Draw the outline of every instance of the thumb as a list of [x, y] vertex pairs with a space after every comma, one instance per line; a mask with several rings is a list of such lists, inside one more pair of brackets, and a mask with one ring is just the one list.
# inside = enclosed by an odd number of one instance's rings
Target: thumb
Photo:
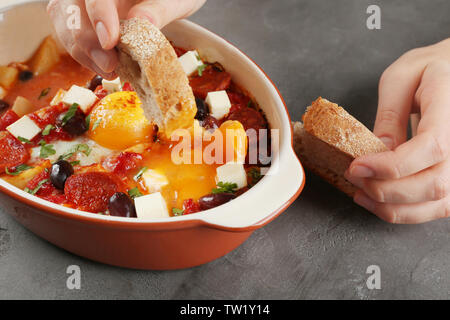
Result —
[[146, 19], [153, 23], [156, 27], [161, 28], [173, 21], [179, 19], [189, 16], [198, 10], [207, 0], [148, 0], [140, 3], [131, 8], [128, 14], [128, 18], [138, 17]]

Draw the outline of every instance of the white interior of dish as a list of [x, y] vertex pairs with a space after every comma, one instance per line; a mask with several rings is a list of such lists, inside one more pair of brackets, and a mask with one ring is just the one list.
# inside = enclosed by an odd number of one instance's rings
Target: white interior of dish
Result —
[[[190, 215], [162, 219], [144, 220], [104, 216], [85, 212], [60, 206], [33, 196], [15, 187], [0, 179], [0, 185], [12, 190], [21, 196], [47, 207], [65, 211], [73, 214], [94, 217], [101, 220], [118, 220], [132, 223], [155, 222], [174, 222], [182, 220], [202, 220], [206, 222], [227, 227], [236, 228], [251, 226], [261, 221], [287, 203], [299, 189], [304, 179], [303, 170], [291, 147], [291, 132], [290, 123], [282, 100], [276, 89], [260, 68], [245, 55], [232, 45], [223, 39], [209, 31], [187, 20], [182, 20], [173, 23], [163, 29], [167, 37], [177, 45], [188, 48], [196, 48], [209, 61], [219, 61], [232, 76], [234, 80], [244, 88], [250, 92], [265, 113], [272, 128], [279, 129], [280, 144], [268, 173], [259, 183], [247, 192], [234, 200], [216, 208]], [[14, 1], [14, 5], [1, 4], [0, 9], [3, 19], [0, 23], [0, 64], [4, 64], [14, 61], [23, 61], [29, 58], [44, 37], [53, 32], [45, 11], [46, 1]], [[34, 2], [27, 4], [23, 2]]]

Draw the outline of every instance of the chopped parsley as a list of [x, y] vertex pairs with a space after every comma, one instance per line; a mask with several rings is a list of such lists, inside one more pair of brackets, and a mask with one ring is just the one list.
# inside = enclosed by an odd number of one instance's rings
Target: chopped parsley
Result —
[[201, 64], [203, 65], [198, 66], [197, 70], [198, 72], [198, 76], [200, 76], [201, 77], [203, 73], [203, 72], [207, 66], [206, 64]]
[[15, 171], [10, 172], [6, 166], [5, 170], [6, 174], [16, 176], [14, 175], [18, 175], [22, 172], [29, 169], [33, 168], [33, 167], [26, 164], [22, 164], [18, 166], [17, 166], [15, 170]]
[[80, 152], [84, 153], [87, 156], [89, 156], [92, 150], [87, 144], [77, 144], [71, 148], [65, 153], [59, 157], [59, 160], [66, 160], [73, 156], [75, 153]]
[[69, 163], [73, 166], [81, 164], [80, 163], [80, 161], [78, 160], [76, 161], [72, 161]]
[[44, 184], [50, 180], [48, 179], [44, 179], [43, 181], [42, 179], [34, 189], [25, 188], [24, 191], [29, 193], [33, 195], [35, 195], [39, 190], [42, 186]]
[[42, 90], [38, 98], [38, 100], [39, 100], [47, 95], [48, 95], [49, 92], [51, 88], [49, 87], [50, 88], [46, 88]]
[[179, 216], [183, 215], [184, 211], [183, 209], [175, 208], [176, 207], [172, 208], [172, 212], [174, 216]]
[[249, 184], [251, 188], [253, 186], [258, 182], [260, 181], [263, 176], [261, 173], [259, 168], [253, 167], [247, 173], [247, 175], [250, 179], [249, 178], [250, 182]]
[[135, 188], [128, 190], [128, 195], [133, 199], [137, 197], [143, 196], [143, 195], [136, 186]]
[[63, 126], [75, 115], [79, 105], [76, 103], [75, 103], [71, 105], [69, 109], [64, 116], [62, 120], [61, 125]]
[[100, 118], [96, 120], [93, 125], [92, 130], [92, 131], [96, 129], [98, 127], [102, 120], [101, 118]]
[[40, 147], [41, 145], [40, 153], [40, 157], [42, 158], [46, 158], [50, 156], [55, 154], [56, 152], [52, 144], [47, 144], [44, 140], [40, 140], [39, 143]]
[[146, 167], [142, 167], [139, 172], [135, 175], [133, 179], [136, 181], [138, 181], [140, 179], [144, 172], [148, 170], [148, 168]]
[[22, 142], [24, 143], [31, 144], [31, 141], [27, 139], [20, 136], [18, 136], [17, 139]]
[[223, 182], [219, 181], [217, 184], [217, 188], [214, 188], [212, 191], [213, 194], [224, 193], [231, 193], [235, 192], [237, 188], [237, 184], [235, 183]]
[[42, 135], [44, 136], [49, 135], [51, 130], [55, 128], [53, 125], [49, 124], [44, 128], [43, 132], [42, 130]]
[[90, 114], [85, 118], [86, 126], [89, 130], [90, 124], [90, 119], [91, 115]]

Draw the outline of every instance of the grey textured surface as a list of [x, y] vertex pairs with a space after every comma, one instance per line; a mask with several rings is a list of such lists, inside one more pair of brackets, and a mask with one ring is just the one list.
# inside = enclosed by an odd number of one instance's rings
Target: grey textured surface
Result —
[[[354, 299], [450, 298], [450, 221], [440, 221], [414, 226], [394, 226], [380, 221], [326, 184], [307, 172], [306, 187], [297, 201], [275, 221], [254, 233], [242, 246], [226, 256], [206, 265], [186, 270], [166, 272], [133, 271], [98, 264], [78, 257], [57, 248], [33, 235], [5, 214], [0, 214], [0, 298], [147, 298], [164, 299], [177, 298], [200, 299], [214, 298], [285, 299], [347, 298]], [[383, 70], [401, 54], [412, 48], [433, 43], [448, 36], [450, 28], [449, 0], [404, 0], [400, 1], [332, 0], [275, 1], [261, 0], [211, 0], [192, 19], [234, 43], [256, 61], [274, 81], [283, 95], [293, 118], [297, 120], [308, 104], [319, 95], [340, 103], [371, 128], [376, 110], [378, 79]], [[382, 10], [382, 30], [370, 32], [366, 27], [366, 9], [369, 4], [379, 4]], [[73, 291], [66, 289], [66, 267], [73, 264], [80, 265], [82, 274], [82, 289]], [[368, 290], [366, 286], [366, 268], [373, 264], [380, 266], [382, 275], [381, 290]]]

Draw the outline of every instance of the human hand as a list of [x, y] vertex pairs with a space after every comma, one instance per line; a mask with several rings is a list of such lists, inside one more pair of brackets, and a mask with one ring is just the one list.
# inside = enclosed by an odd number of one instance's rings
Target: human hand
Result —
[[[450, 40], [450, 38], [434, 45], [409, 51], [392, 64], [382, 75], [379, 85], [379, 103], [374, 132], [392, 151], [358, 157], [353, 161], [345, 174], [345, 178], [361, 189], [356, 192], [353, 200], [382, 219], [392, 223], [420, 223], [450, 216]], [[410, 113], [420, 112], [421, 118], [417, 128], [417, 135], [407, 141], [407, 129]]]
[[[200, 8], [207, 0], [147, 0], [143, 1], [133, 0], [51, 0], [48, 5], [47, 10], [55, 27], [58, 37], [65, 48], [78, 62], [105, 78], [110, 79], [115, 77], [114, 71], [118, 62], [117, 54], [114, 49], [119, 39], [119, 20], [138, 17], [147, 19], [159, 28], [175, 20], [189, 16]], [[71, 4], [80, 7], [80, 29], [71, 30], [66, 26], [69, 15], [66, 10]]]

